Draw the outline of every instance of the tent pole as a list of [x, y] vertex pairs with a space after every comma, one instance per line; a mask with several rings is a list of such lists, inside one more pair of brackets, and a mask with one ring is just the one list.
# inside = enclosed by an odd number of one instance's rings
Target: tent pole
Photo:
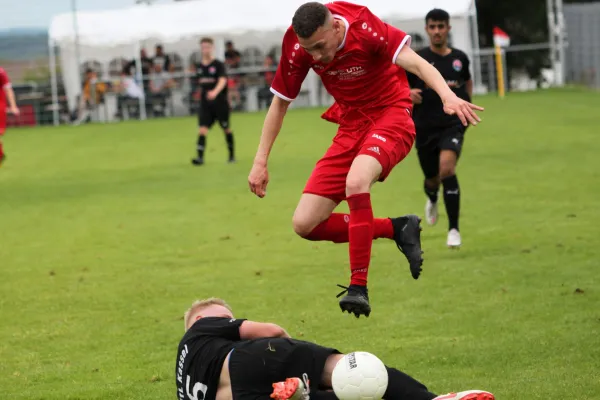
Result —
[[475, 79], [474, 85], [475, 91], [483, 86], [482, 77], [481, 57], [480, 53], [479, 34], [477, 14], [477, 9], [475, 1], [473, 0], [469, 11], [469, 15], [472, 39], [473, 53], [473, 63]]
[[564, 85], [566, 73], [565, 52], [565, 27], [563, 9], [563, 0], [555, 0], [556, 13], [557, 23], [557, 36], [556, 40], [558, 65], [559, 65], [557, 76], [558, 78], [558, 86], [562, 87]]
[[49, 63], [51, 79], [52, 111], [53, 109], [53, 122], [54, 126], [59, 126], [59, 109], [57, 84], [56, 63], [55, 46], [52, 38], [50, 36], [48, 40], [49, 54]]
[[78, 67], [77, 71], [79, 76], [81, 76], [82, 70], [81, 65], [80, 52], [79, 45], [80, 47], [79, 38], [78, 20], [77, 15], [77, 0], [72, 0], [71, 3], [72, 9], [73, 27], [75, 46], [75, 54]]
[[552, 64], [552, 68], [554, 75], [554, 80], [553, 85], [556, 85], [558, 64], [557, 55], [557, 46], [555, 33], [556, 31], [555, 15], [554, 10], [554, 0], [546, 0], [547, 13], [548, 27], [549, 36], [550, 58]]
[[142, 88], [142, 96], [139, 100], [140, 114], [140, 118], [145, 121], [147, 117], [146, 114], [146, 106], [145, 108], [146, 100], [146, 95], [144, 87], [142, 66], [141, 59], [141, 50], [139, 41], [136, 40], [134, 44], [135, 57], [134, 58], [136, 61], [136, 72], [137, 80], [139, 81]]

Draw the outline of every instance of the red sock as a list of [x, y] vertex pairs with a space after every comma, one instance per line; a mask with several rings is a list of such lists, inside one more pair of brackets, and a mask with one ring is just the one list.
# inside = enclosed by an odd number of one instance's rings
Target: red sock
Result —
[[348, 243], [348, 223], [350, 218], [348, 214], [333, 213], [328, 219], [324, 221], [312, 230], [313, 231], [305, 238], [312, 241], [330, 241], [336, 243]]
[[350, 211], [349, 234], [349, 253], [351, 273], [351, 285], [357, 285], [366, 286], [371, 254], [371, 250], [374, 230], [373, 223], [373, 213], [369, 193], [363, 193], [352, 195], [347, 198]]
[[1, 159], [4, 155], [3, 149], [3, 145], [1, 141], [0, 142], [0, 157]]
[[377, 218], [373, 220], [373, 239], [377, 239], [381, 238], [392, 239], [394, 238], [394, 233], [392, 224], [391, 219], [387, 218]]
[[[348, 227], [351, 215], [347, 214], [334, 213], [326, 220], [313, 229], [313, 230], [305, 239], [313, 241], [330, 241], [334, 243], [348, 243], [349, 239], [348, 231]], [[393, 229], [391, 221], [389, 218], [378, 218], [373, 220], [373, 239], [385, 238], [389, 239], [393, 239]]]

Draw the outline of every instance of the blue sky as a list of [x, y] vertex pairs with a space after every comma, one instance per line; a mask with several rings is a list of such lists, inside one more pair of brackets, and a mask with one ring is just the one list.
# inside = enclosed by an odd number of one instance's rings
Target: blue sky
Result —
[[[0, 20], [0, 30], [15, 28], [48, 28], [51, 20], [54, 15], [71, 11], [72, 0], [0, 0], [0, 10], [2, 10]], [[76, 0], [78, 9], [83, 10], [94, 10], [111, 9], [127, 7], [134, 4], [135, 0]], [[165, 2], [169, 0], [159, 0]]]

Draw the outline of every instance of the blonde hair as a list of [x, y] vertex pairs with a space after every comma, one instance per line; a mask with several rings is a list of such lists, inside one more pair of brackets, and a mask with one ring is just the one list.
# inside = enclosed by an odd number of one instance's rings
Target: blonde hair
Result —
[[222, 299], [214, 297], [201, 300], [196, 300], [186, 312], [185, 311], [184, 318], [185, 330], [187, 331], [192, 324], [191, 317], [195, 315], [199, 311], [208, 307], [212, 305], [217, 305], [222, 306], [226, 308], [232, 312], [231, 307]]

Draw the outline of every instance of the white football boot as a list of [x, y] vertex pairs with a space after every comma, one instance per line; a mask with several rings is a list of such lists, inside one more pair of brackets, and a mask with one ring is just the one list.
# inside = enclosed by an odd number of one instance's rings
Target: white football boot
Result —
[[496, 400], [493, 394], [485, 391], [477, 390], [468, 390], [470, 391], [465, 391], [457, 393], [452, 393], [444, 395], [439, 396], [432, 400]]
[[458, 230], [454, 229], [452, 229], [448, 232], [447, 241], [447, 246], [450, 248], [459, 248], [461, 245], [461, 236]]
[[432, 226], [436, 224], [438, 219], [438, 203], [433, 203], [428, 199], [426, 203], [425, 210], [425, 214], [427, 223]]

